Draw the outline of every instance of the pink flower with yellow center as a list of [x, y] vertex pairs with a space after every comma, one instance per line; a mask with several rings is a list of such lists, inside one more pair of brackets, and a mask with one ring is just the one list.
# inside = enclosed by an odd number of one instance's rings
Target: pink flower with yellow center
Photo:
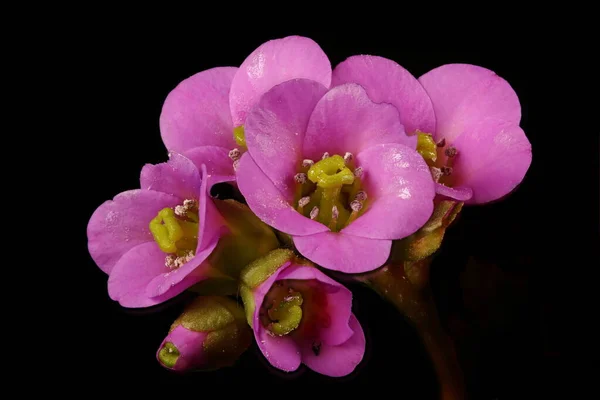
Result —
[[329, 90], [319, 82], [303, 79], [296, 79], [279, 84], [263, 95], [246, 119], [245, 134], [248, 151], [242, 156], [237, 169], [237, 184], [252, 211], [267, 224], [291, 236], [295, 246], [302, 255], [325, 268], [351, 273], [370, 271], [382, 265], [389, 256], [392, 240], [404, 238], [419, 229], [429, 218], [433, 210], [434, 184], [427, 164], [415, 149], [418, 138], [406, 136], [399, 111], [391, 104], [373, 102], [362, 87], [356, 84], [344, 84]]
[[180, 152], [198, 164], [201, 161], [205, 163], [211, 180], [211, 184], [236, 180], [233, 165], [244, 150], [244, 124], [249, 111], [258, 101], [261, 95], [277, 84], [296, 78], [304, 78], [316, 81], [327, 87], [331, 84], [331, 63], [318, 44], [308, 38], [297, 36], [290, 36], [264, 43], [251, 53], [239, 67], [218, 67], [200, 72], [186, 79], [170, 92], [164, 103], [160, 117], [161, 136], [166, 147], [171, 151]]
[[407, 134], [414, 135], [419, 133], [419, 149], [431, 168], [438, 194], [471, 204], [487, 203], [509, 194], [523, 179], [532, 161], [531, 145], [520, 126], [521, 108], [517, 95], [508, 82], [490, 70], [478, 66], [465, 64], [447, 64], [434, 69], [417, 79], [394, 61], [376, 56], [353, 56], [341, 63], [333, 70], [332, 87], [351, 82], [362, 85], [373, 101], [393, 104], [398, 109]]

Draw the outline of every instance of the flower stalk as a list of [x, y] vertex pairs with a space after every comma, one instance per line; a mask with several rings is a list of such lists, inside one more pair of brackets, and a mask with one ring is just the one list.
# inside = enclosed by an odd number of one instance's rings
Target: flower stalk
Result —
[[429, 266], [431, 258], [416, 262], [405, 262], [401, 264], [389, 265], [363, 276], [362, 280], [407, 317], [411, 320], [421, 338], [434, 366], [440, 387], [440, 400], [465, 400], [464, 380], [452, 340], [446, 333], [441, 323], [428, 283]]

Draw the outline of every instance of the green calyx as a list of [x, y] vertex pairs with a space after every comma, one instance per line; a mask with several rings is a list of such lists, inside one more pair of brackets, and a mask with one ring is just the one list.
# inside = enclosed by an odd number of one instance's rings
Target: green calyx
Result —
[[174, 344], [170, 342], [166, 342], [159, 352], [158, 357], [161, 363], [168, 368], [173, 368], [175, 365], [180, 355], [180, 352]]
[[240, 277], [242, 283], [251, 289], [253, 289], [257, 287], [265, 281], [283, 265], [294, 258], [294, 252], [288, 249], [275, 249], [264, 256], [254, 261], [242, 270]]
[[206, 261], [213, 267], [214, 273], [218, 272], [221, 278], [230, 278], [237, 281], [242, 270], [253, 261], [262, 257], [280, 245], [274, 231], [257, 217], [247, 206], [233, 200], [222, 200], [214, 199], [214, 204], [223, 218], [229, 232], [221, 237], [217, 246]]
[[442, 200], [436, 204], [432, 215], [428, 221], [415, 233], [401, 240], [395, 241], [392, 247], [391, 262], [401, 262], [403, 261], [416, 262], [423, 260], [433, 254], [441, 245], [446, 230], [460, 212], [464, 203], [450, 200]]
[[243, 269], [240, 275], [240, 294], [243, 302], [248, 324], [253, 327], [253, 316], [257, 306], [254, 300], [253, 290], [264, 282], [280, 268], [287, 263], [295, 259], [295, 255], [292, 250], [280, 248], [273, 250], [264, 256], [253, 261]]
[[185, 308], [184, 312], [180, 316], [173, 324], [171, 330], [180, 325], [189, 330], [199, 332], [208, 332], [222, 329], [226, 326], [233, 323], [237, 320], [244, 320], [244, 312], [235, 301], [227, 297], [221, 296], [202, 296], [197, 298]]
[[164, 208], [158, 212], [157, 216], [150, 221], [149, 225], [149, 229], [160, 249], [166, 253], [173, 253], [179, 255], [184, 255], [191, 251], [195, 251], [197, 244], [197, 238], [199, 226], [197, 214], [188, 211], [186, 215], [182, 217], [177, 216], [172, 208]]

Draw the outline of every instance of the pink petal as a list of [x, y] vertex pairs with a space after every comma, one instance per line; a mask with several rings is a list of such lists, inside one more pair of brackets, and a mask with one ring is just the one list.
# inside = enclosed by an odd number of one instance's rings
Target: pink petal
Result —
[[259, 168], [251, 157], [249, 153], [245, 153], [242, 157], [236, 171], [237, 181], [239, 189], [244, 196], [250, 209], [265, 223], [283, 232], [293, 235], [308, 235], [320, 232], [328, 231], [328, 227], [320, 223], [305, 217], [299, 213], [287, 202], [285, 198], [264, 173]]
[[298, 78], [304, 78], [316, 81], [328, 88], [331, 82], [331, 65], [329, 60], [318, 44], [309, 38], [296, 36], [291, 36], [269, 41], [261, 45], [248, 56], [240, 67], [233, 80], [229, 99], [234, 126], [238, 126], [244, 124], [247, 115], [262, 95], [274, 86], [286, 81]]
[[455, 139], [453, 144], [459, 151], [453, 165], [456, 175], [455, 185], [470, 187], [474, 195], [466, 202], [470, 204], [480, 204], [499, 199], [512, 191], [523, 179], [531, 163], [532, 158], [531, 145], [520, 126], [505, 126], [502, 120], [495, 125], [489, 121], [484, 126], [472, 131], [467, 131]]
[[[145, 292], [146, 297], [157, 298], [173, 290], [171, 289], [182, 282], [192, 282], [186, 288], [197, 282], [206, 279], [210, 265], [205, 262], [219, 242], [217, 237], [202, 250], [197, 252], [193, 259], [174, 270], [170, 270], [166, 267], [159, 273], [154, 276], [146, 283]], [[162, 263], [164, 267], [166, 253], [163, 253]]]
[[372, 201], [364, 213], [341, 232], [373, 239], [400, 239], [413, 233], [426, 223], [433, 211], [433, 199], [435, 195], [435, 186], [429, 168], [423, 159], [416, 151], [401, 144], [382, 144], [370, 148], [358, 154], [356, 164], [363, 168], [365, 190]]
[[194, 275], [189, 276], [178, 284], [172, 287], [164, 295], [156, 297], [148, 297], [146, 293], [146, 287], [150, 281], [158, 275], [166, 273], [168, 269], [165, 265], [165, 253], [161, 251], [157, 244], [153, 242], [146, 242], [138, 245], [127, 252], [115, 265], [108, 279], [108, 292], [111, 299], [118, 301], [123, 307], [134, 308], [147, 307], [161, 303], [179, 294], [192, 285], [198, 282], [199, 278]]
[[288, 372], [297, 370], [301, 362], [301, 357], [299, 348], [295, 341], [291, 337], [287, 336], [280, 337], [270, 335], [261, 325], [258, 332], [255, 337], [259, 348], [270, 364], [279, 369]]
[[194, 163], [187, 158], [177, 153], [171, 153], [167, 162], [154, 165], [147, 164], [142, 168], [140, 180], [142, 189], [153, 190], [173, 195], [183, 199], [195, 199], [200, 189], [201, 181], [200, 174]]
[[300, 169], [302, 158], [302, 144], [310, 116], [319, 99], [326, 93], [327, 89], [320, 83], [313, 81], [301, 79], [296, 79], [277, 85], [262, 96], [259, 103], [248, 115], [245, 126], [245, 136], [248, 150], [254, 160], [261, 170], [265, 173], [284, 196], [287, 201], [293, 201], [295, 183], [294, 176]]
[[258, 287], [253, 292], [255, 304], [255, 309], [252, 324], [255, 337], [258, 346], [261, 351], [270, 364], [277, 368], [287, 372], [296, 370], [300, 366], [301, 360], [300, 351], [298, 346], [292, 338], [288, 336], [281, 337], [271, 336], [261, 324], [259, 318], [259, 313], [265, 296], [268, 292], [273, 284], [278, 278], [279, 274], [292, 264], [288, 262], [283, 265], [272, 275]]
[[436, 193], [439, 195], [454, 199], [454, 200], [463, 201], [469, 200], [472, 196], [473, 192], [471, 188], [462, 186], [458, 187], [449, 187], [439, 183], [436, 183]]
[[186, 79], [170, 92], [164, 103], [160, 117], [160, 128], [163, 141], [166, 147], [170, 150], [182, 153], [192, 148], [204, 145], [218, 146], [230, 149], [234, 147], [233, 130], [229, 106], [229, 93], [232, 81], [237, 69], [232, 67], [219, 67], [200, 72]]
[[424, 132], [433, 133], [436, 126], [432, 103], [423, 87], [411, 73], [393, 61], [382, 57], [366, 55], [351, 56], [343, 62], [337, 65], [332, 74], [332, 87], [347, 83], [356, 83], [365, 88], [370, 99], [377, 103], [390, 103], [398, 109], [401, 122], [409, 135], [414, 133], [418, 129]]
[[166, 342], [170, 342], [176, 347], [180, 354], [174, 366], [170, 369], [178, 371], [184, 371], [196, 368], [202, 366], [204, 361], [204, 342], [209, 333], [205, 332], [198, 332], [189, 330], [180, 325], [171, 331], [163, 341], [157, 352], [156, 357], [160, 363], [159, 354], [160, 350], [163, 348]]
[[281, 272], [276, 280], [292, 279], [299, 280], [316, 280], [327, 286], [326, 292], [328, 308], [328, 314], [330, 318], [330, 325], [327, 329], [320, 331], [320, 339], [324, 344], [332, 346], [339, 345], [345, 342], [354, 334], [353, 330], [349, 327], [349, 320], [351, 316], [352, 304], [352, 293], [344, 286], [328, 277], [316, 268], [308, 266], [297, 265], [293, 265]]
[[348, 152], [355, 154], [369, 147], [383, 143], [404, 143], [416, 147], [416, 138], [406, 136], [397, 110], [392, 104], [377, 104], [370, 100], [364, 88], [356, 84], [345, 84], [336, 87], [327, 92], [317, 104], [310, 118], [304, 141], [304, 157], [319, 161], [325, 152], [342, 155]]
[[350, 319], [350, 328], [354, 331], [354, 335], [346, 342], [337, 346], [330, 346], [323, 344], [320, 349], [319, 355], [315, 355], [310, 345], [306, 346], [302, 348], [302, 362], [314, 371], [327, 376], [336, 377], [345, 376], [353, 372], [363, 359], [365, 350], [366, 342], [363, 330], [360, 324], [353, 314]]
[[521, 117], [521, 109], [517, 95], [507, 82], [492, 71], [478, 66], [465, 64], [448, 64], [434, 69], [419, 78], [419, 82], [423, 85], [433, 104], [437, 125], [435, 135], [436, 139], [445, 138], [447, 144], [451, 144], [454, 138], [476, 125], [480, 126], [482, 122], [488, 120], [492, 121], [496, 120], [503, 121], [508, 125], [518, 125]]
[[91, 217], [87, 227], [88, 247], [91, 256], [99, 267], [109, 275], [117, 262], [124, 254], [137, 245], [155, 240], [149, 230], [149, 223], [161, 209], [179, 204], [183, 200], [169, 194], [148, 190], [131, 190], [119, 194], [112, 200], [107, 201], [98, 207]]
[[206, 165], [208, 181], [209, 188], [218, 183], [235, 181], [235, 173], [233, 167], [233, 162], [229, 155], [230, 149], [214, 146], [202, 146], [200, 147], [196, 147], [185, 152], [184, 156], [190, 159], [200, 171], [202, 163]]
[[293, 236], [293, 240], [297, 249], [303, 256], [327, 269], [339, 271], [347, 273], [359, 273], [373, 270], [383, 265], [388, 258], [391, 248], [391, 240], [380, 240], [354, 236], [340, 232], [337, 233], [328, 231], [306, 236]]
[[204, 277], [210, 265], [203, 265], [200, 269], [199, 267], [210, 255], [216, 246], [220, 237], [227, 232], [224, 220], [218, 211], [211, 197], [207, 196], [208, 186], [206, 177], [207, 173], [205, 165], [201, 165], [202, 175], [202, 183], [199, 193], [199, 219], [200, 223], [198, 235], [198, 242], [195, 257], [191, 260], [177, 269], [173, 271], [159, 275], [151, 281], [147, 288], [147, 294], [152, 297], [161, 295], [167, 292], [172, 286], [177, 284], [187, 277], [190, 273]]

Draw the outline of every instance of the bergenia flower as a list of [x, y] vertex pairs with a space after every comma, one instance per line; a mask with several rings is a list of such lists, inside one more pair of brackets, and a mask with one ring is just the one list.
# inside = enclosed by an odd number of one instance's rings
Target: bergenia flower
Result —
[[[208, 257], [218, 248], [220, 237], [234, 234], [228, 227], [232, 222], [219, 212], [213, 199], [208, 195], [207, 170], [202, 163], [200, 171], [192, 161], [177, 153], [172, 153], [168, 162], [155, 165], [147, 164], [142, 168], [140, 180], [141, 188], [124, 192], [99, 206], [92, 215], [87, 228], [89, 252], [98, 266], [109, 275], [108, 292], [111, 298], [126, 307], [148, 307], [165, 301], [177, 295], [194, 284], [207, 278], [211, 264], [217, 264], [219, 260], [214, 258], [209, 262]], [[247, 242], [240, 242], [238, 247], [250, 247], [250, 255], [242, 251], [237, 251], [238, 258], [229, 258], [229, 262], [240, 261], [240, 269], [253, 259], [277, 246], [277, 241], [273, 233], [259, 228], [254, 230], [244, 230], [241, 234], [250, 232], [249, 239], [261, 241], [260, 246], [248, 246]], [[234, 214], [234, 220], [248, 221]], [[225, 244], [232, 246], [231, 240]]]
[[235, 180], [233, 165], [245, 148], [244, 139], [244, 125], [248, 112], [256, 103], [262, 94], [274, 86], [290, 79], [299, 78], [312, 79], [329, 88], [331, 80], [331, 63], [320, 47], [312, 39], [296, 36], [291, 36], [265, 42], [251, 53], [239, 67], [219, 67], [200, 72], [182, 81], [167, 97], [163, 105], [160, 121], [161, 136], [165, 145], [169, 150], [182, 153], [197, 163], [199, 159], [206, 164], [212, 183], [231, 181]]
[[267, 224], [290, 235], [296, 248], [302, 255], [325, 268], [351, 273], [370, 271], [382, 265], [389, 256], [392, 240], [403, 238], [413, 233], [427, 221], [433, 210], [434, 184], [428, 166], [416, 150], [417, 138], [406, 135], [398, 110], [391, 104], [373, 102], [361, 86], [354, 84], [344, 84], [329, 90], [319, 82], [303, 79], [296, 79], [277, 85], [265, 94], [246, 118], [245, 132], [248, 151], [242, 156], [237, 169], [237, 184], [252, 211]]
[[252, 341], [252, 333], [247, 324], [243, 308], [236, 302], [228, 297], [220, 296], [200, 296], [188, 305], [182, 314], [172, 325], [168, 334], [161, 344], [156, 355], [160, 364], [166, 368], [176, 371], [183, 371], [213, 369], [232, 365], [249, 346]]
[[353, 56], [341, 63], [333, 70], [332, 87], [350, 82], [361, 84], [374, 101], [394, 104], [400, 112], [402, 121], [408, 134], [421, 133], [419, 140], [420, 150], [431, 166], [433, 176], [437, 183], [436, 190], [439, 194], [470, 204], [479, 204], [499, 199], [512, 191], [523, 179], [531, 163], [531, 145], [520, 126], [521, 109], [517, 94], [507, 82], [490, 70], [478, 66], [463, 64], [449, 64], [436, 68], [417, 79], [395, 62], [381, 57], [371, 56]]
[[298, 258], [290, 250], [278, 249], [251, 264], [242, 271], [241, 292], [245, 307], [248, 323], [252, 326], [257, 344], [263, 354], [270, 364], [279, 369], [288, 372], [295, 371], [302, 364], [319, 373], [334, 377], [349, 375], [363, 359], [365, 348], [365, 338], [361, 325], [352, 313], [352, 293], [342, 285], [326, 276], [309, 262]]

